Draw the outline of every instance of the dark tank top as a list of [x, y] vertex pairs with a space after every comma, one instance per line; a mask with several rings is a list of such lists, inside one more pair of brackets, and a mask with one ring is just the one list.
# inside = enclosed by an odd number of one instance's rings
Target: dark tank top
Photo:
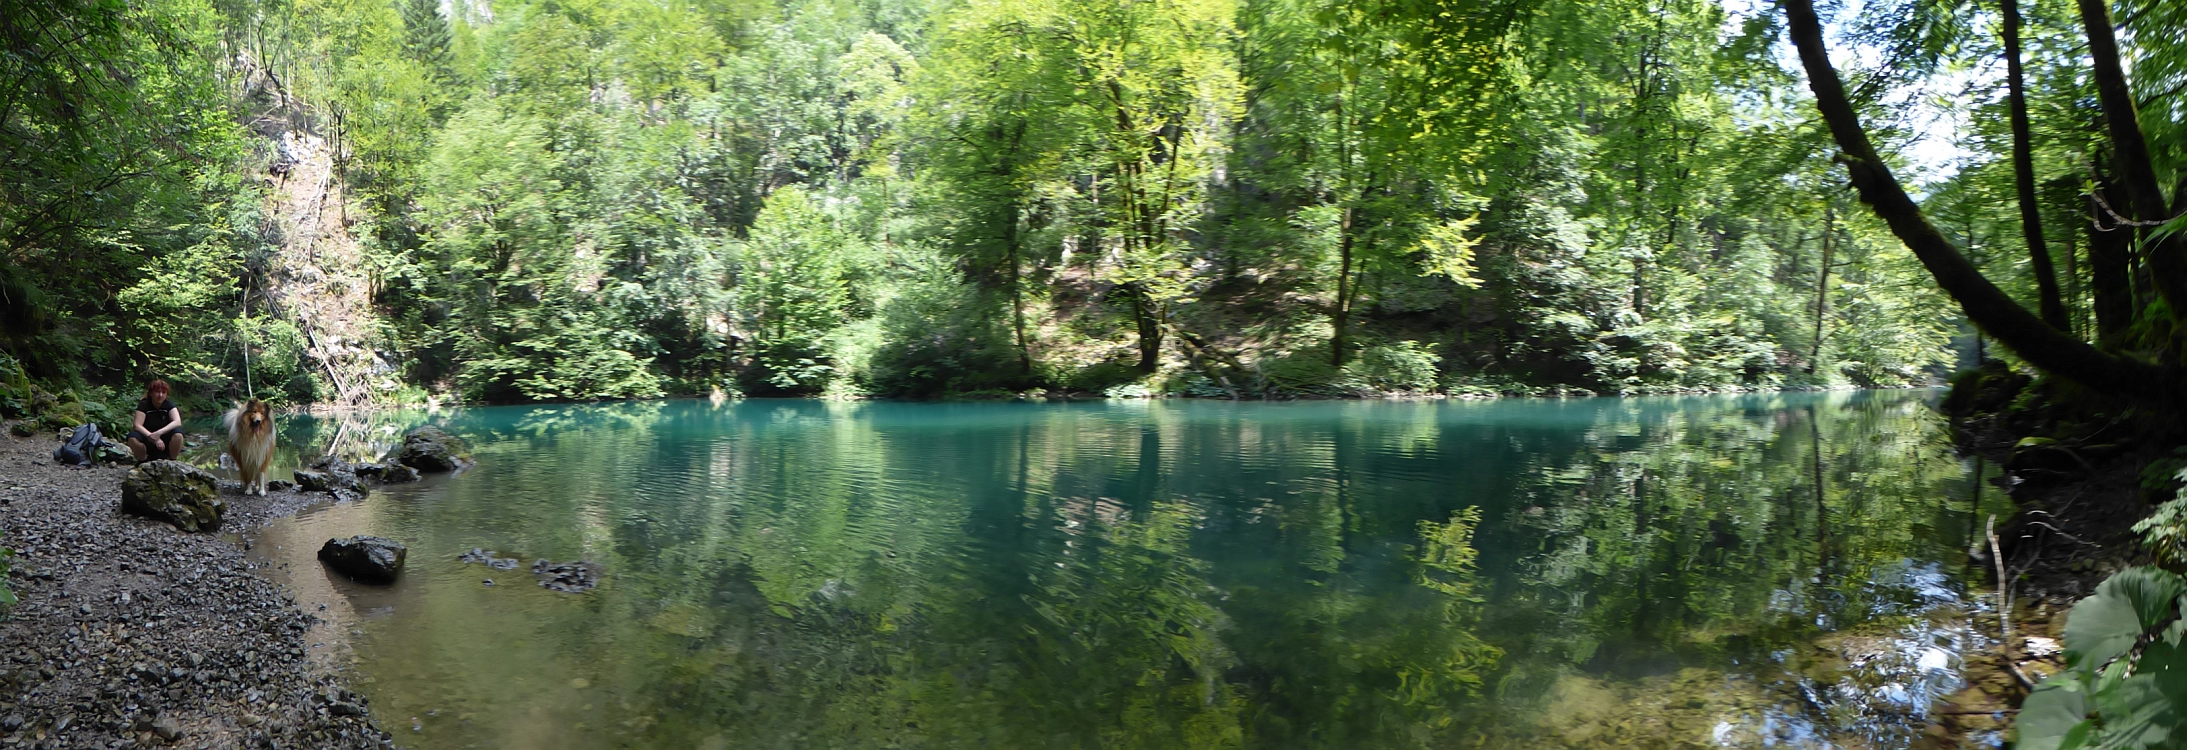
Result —
[[171, 399], [163, 399], [161, 403], [155, 405], [148, 399], [142, 399], [135, 409], [145, 414], [144, 424], [145, 432], [154, 433], [165, 427], [172, 421], [170, 417], [175, 406]]

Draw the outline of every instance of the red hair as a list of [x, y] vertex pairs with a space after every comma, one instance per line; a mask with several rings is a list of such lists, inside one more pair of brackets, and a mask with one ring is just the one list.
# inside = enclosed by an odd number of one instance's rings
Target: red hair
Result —
[[155, 379], [146, 385], [145, 399], [156, 402], [162, 400], [170, 393], [170, 385], [162, 379]]

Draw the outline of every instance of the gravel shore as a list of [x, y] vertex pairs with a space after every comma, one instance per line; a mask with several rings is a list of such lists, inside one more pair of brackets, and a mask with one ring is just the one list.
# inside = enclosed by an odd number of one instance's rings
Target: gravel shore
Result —
[[326, 499], [326, 495], [276, 491], [265, 497], [241, 497], [231, 482], [222, 487], [227, 510], [221, 533], [195, 534], [117, 512], [125, 466], [65, 467], [53, 463], [54, 436], [42, 433], [29, 438], [0, 436], [0, 545], [17, 550], [9, 580], [20, 601], [0, 616], [0, 748], [391, 748], [391, 738], [372, 722], [364, 699], [344, 688], [328, 659], [313, 659], [316, 618], [261, 574], [247, 554], [249, 533], [267, 522]]

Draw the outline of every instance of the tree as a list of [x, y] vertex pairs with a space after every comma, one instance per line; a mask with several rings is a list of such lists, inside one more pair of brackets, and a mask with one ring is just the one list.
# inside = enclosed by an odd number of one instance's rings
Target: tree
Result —
[[[2153, 401], [2168, 402], [2177, 396], [2178, 384], [2157, 365], [2134, 356], [2100, 350], [2043, 321], [2011, 298], [1978, 270], [1926, 217], [1920, 207], [1908, 196], [1872, 143], [1827, 53], [1820, 22], [1810, 0], [1782, 0], [1790, 35], [1806, 71], [1818, 107], [1841, 152], [1840, 158], [1862, 199], [1920, 259], [1939, 285], [1957, 300], [1970, 320], [2038, 368], [2093, 388]], [[2080, 0], [2113, 146], [2125, 176], [2134, 216], [2163, 218], [2165, 209], [2122, 75], [2103, 0]], [[2177, 239], [2151, 241], [2145, 250], [2167, 299], [2187, 299], [2171, 287], [2182, 281]]]

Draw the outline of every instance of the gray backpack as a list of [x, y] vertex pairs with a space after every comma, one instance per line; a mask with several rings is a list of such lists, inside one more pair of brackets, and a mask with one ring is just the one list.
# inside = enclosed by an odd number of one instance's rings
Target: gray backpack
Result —
[[76, 427], [70, 436], [53, 454], [56, 462], [66, 465], [86, 466], [91, 464], [91, 458], [96, 450], [105, 443], [98, 426], [91, 424], [84, 424]]

